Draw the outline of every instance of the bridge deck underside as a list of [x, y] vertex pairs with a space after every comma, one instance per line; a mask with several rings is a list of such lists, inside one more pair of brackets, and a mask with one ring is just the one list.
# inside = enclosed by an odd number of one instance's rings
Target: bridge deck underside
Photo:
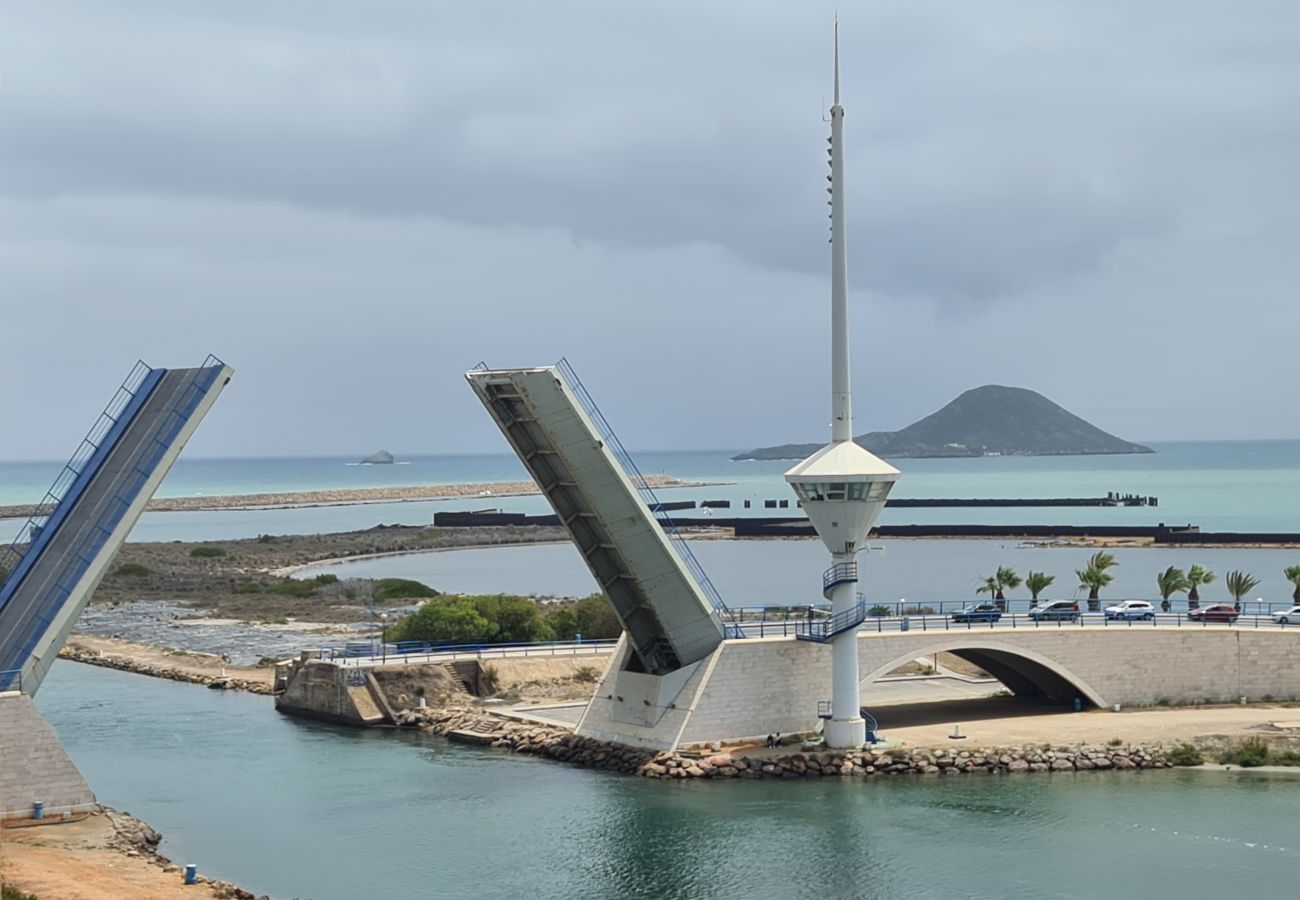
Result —
[[686, 571], [656, 519], [651, 514], [556, 369], [476, 371], [469, 376], [472, 385], [569, 532], [597, 582], [611, 602], [644, 669], [653, 675], [669, 672], [703, 658], [720, 644], [724, 630], [694, 578]]
[[[176, 369], [164, 371], [155, 386], [124, 427], [79, 494], [62, 501], [68, 507], [51, 516], [47, 527], [52, 528], [33, 559], [25, 559], [25, 574], [0, 610], [0, 672], [22, 671], [22, 689], [29, 694], [34, 693], [90, 597], [107, 562], [117, 550], [131, 523], [121, 527], [131, 508], [144, 503], [141, 497], [151, 477], [182, 439], [182, 426], [211, 385], [215, 373], [199, 369]], [[0, 676], [0, 689], [18, 686], [13, 676]]]

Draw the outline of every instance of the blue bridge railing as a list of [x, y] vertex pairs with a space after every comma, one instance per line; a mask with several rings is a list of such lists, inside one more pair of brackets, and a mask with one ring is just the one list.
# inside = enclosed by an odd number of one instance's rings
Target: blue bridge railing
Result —
[[101, 446], [111, 434], [120, 417], [134, 399], [141, 386], [153, 370], [142, 361], [137, 361], [118, 389], [19, 531], [13, 541], [0, 557], [0, 571], [11, 577], [18, 575], [22, 560], [27, 551], [34, 545], [44, 526], [76, 483]]
[[[165, 454], [214, 382], [224, 364], [214, 356], [209, 356], [190, 381], [176, 406], [156, 425], [146, 448], [115, 491], [112, 503], [107, 504], [98, 518], [85, 532], [80, 542], [39, 602], [41, 613], [25, 623], [21, 648], [0, 663], [21, 664], [29, 657], [38, 642], [62, 609], [67, 599], [157, 468]], [[11, 678], [0, 673], [0, 689], [10, 689]], [[129, 400], [116, 411], [116, 417], [122, 417], [131, 405]], [[154, 372], [145, 366], [145, 377]], [[122, 422], [122, 428], [129, 424], [129, 418]], [[132, 418], [139, 408], [129, 411]]]
[[722, 621], [727, 638], [744, 638], [744, 633], [740, 626], [734, 622], [725, 603], [677, 528], [670, 515], [663, 508], [657, 496], [607, 421], [566, 358], [562, 358], [556, 365], [573, 391], [583, 409], [595, 425], [605, 443], [622, 467], [660, 523], [686, 568], [700, 585], [711, 605]]

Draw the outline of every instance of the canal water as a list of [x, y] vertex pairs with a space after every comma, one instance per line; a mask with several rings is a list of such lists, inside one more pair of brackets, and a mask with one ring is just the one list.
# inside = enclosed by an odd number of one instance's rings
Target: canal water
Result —
[[731, 898], [1099, 898], [1291, 896], [1300, 862], [1294, 819], [1300, 800], [1300, 776], [1187, 771], [812, 782], [663, 783], [571, 768], [546, 761], [454, 746], [416, 733], [350, 730], [280, 717], [265, 697], [220, 692], [66, 662], [56, 663], [37, 700], [103, 802], [133, 812], [164, 832], [163, 853], [273, 897], [349, 900], [360, 898]]

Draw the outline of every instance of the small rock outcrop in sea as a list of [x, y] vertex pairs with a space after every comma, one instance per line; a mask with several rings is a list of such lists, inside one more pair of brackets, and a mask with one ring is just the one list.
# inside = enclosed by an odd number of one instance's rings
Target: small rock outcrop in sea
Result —
[[365, 465], [384, 464], [395, 464], [395, 458], [393, 454], [385, 450], [380, 450], [361, 460], [361, 464]]

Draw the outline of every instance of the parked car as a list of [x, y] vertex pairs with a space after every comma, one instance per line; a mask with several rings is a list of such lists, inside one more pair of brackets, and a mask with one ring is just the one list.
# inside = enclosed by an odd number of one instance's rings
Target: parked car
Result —
[[1079, 602], [1067, 600], [1058, 600], [1049, 602], [1029, 610], [1030, 617], [1038, 621], [1077, 621], [1080, 615]]
[[1273, 621], [1279, 624], [1284, 624], [1300, 623], [1300, 605], [1296, 605], [1286, 610], [1273, 612], [1272, 617]]
[[1231, 623], [1236, 621], [1240, 613], [1233, 606], [1226, 604], [1218, 604], [1189, 610], [1188, 617], [1191, 621], [1222, 622]]
[[1123, 620], [1150, 620], [1154, 618], [1155, 610], [1150, 602], [1138, 600], [1129, 600], [1107, 607], [1104, 611], [1106, 619]]
[[994, 603], [981, 603], [979, 604], [970, 604], [951, 614], [953, 622], [996, 622], [1000, 620], [1002, 612]]

